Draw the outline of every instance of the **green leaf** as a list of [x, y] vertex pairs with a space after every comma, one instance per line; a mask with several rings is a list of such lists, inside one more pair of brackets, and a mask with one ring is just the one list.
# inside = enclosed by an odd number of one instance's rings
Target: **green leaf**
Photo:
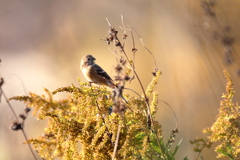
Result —
[[172, 155], [173, 155], [174, 157], [177, 152], [180, 146], [183, 139], [181, 139], [178, 144], [175, 148], [174, 151]]
[[226, 156], [228, 155], [226, 154], [228, 154], [226, 150], [221, 149], [217, 149], [217, 153], [218, 152]]
[[157, 143], [152, 142], [150, 144], [153, 149], [160, 154], [162, 154], [160, 147], [156, 144]]
[[138, 132], [140, 133], [136, 134], [135, 138], [138, 139], [142, 139], [146, 136], [148, 136], [143, 132]]
[[189, 160], [187, 156], [182, 160]]

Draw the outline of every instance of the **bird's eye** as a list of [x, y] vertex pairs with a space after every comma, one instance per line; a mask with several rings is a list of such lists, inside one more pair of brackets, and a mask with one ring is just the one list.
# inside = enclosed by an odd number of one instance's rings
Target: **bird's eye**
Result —
[[89, 61], [90, 59], [91, 58], [86, 59]]

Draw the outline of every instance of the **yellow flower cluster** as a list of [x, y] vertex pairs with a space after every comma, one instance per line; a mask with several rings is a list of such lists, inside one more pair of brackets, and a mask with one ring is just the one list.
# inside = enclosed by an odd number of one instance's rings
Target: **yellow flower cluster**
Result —
[[206, 130], [207, 132], [211, 134], [209, 138], [212, 142], [220, 142], [220, 145], [217, 146], [215, 150], [218, 154], [218, 157], [223, 157], [227, 156], [231, 159], [238, 160], [240, 159], [240, 107], [237, 102], [235, 105], [232, 101], [235, 91], [233, 91], [233, 84], [231, 79], [229, 75], [225, 70], [224, 73], [227, 81], [226, 88], [226, 93], [222, 95], [222, 100], [220, 104], [219, 113], [215, 122], [211, 127]]
[[[118, 130], [118, 125], [121, 124], [120, 137], [118, 144], [116, 158], [119, 159], [137, 159], [145, 157], [153, 157], [158, 154], [159, 150], [151, 149], [150, 140], [155, 141], [154, 144], [156, 144], [156, 134], [161, 137], [161, 125], [154, 121], [155, 130], [159, 133], [154, 133], [147, 127], [146, 104], [144, 100], [140, 97], [132, 97], [128, 95], [123, 95], [128, 98], [127, 108], [124, 113], [124, 116], [114, 113], [110, 114], [109, 109], [113, 105], [113, 101], [111, 98], [111, 93], [104, 87], [100, 86], [89, 86], [88, 83], [81, 83], [80, 81], [79, 87], [72, 85], [72, 86], [60, 88], [51, 93], [46, 89], [44, 89], [47, 94], [47, 97], [37, 95], [31, 92], [29, 96], [21, 96], [10, 98], [13, 99], [23, 101], [30, 107], [34, 109], [33, 115], [41, 120], [48, 119], [48, 124], [44, 131], [44, 135], [36, 138], [30, 138], [27, 143], [31, 143], [40, 156], [45, 159], [52, 159], [56, 158], [65, 159], [76, 159], [93, 160], [111, 159]], [[156, 112], [156, 108], [158, 104], [158, 96], [157, 92], [153, 91], [157, 83], [157, 79], [160, 77], [160, 72], [157, 72], [157, 76], [153, 77], [153, 79], [146, 90], [147, 95], [154, 97], [150, 102], [153, 117]], [[70, 94], [67, 99], [59, 100], [57, 101], [53, 100], [52, 95], [60, 92], [66, 92]]]

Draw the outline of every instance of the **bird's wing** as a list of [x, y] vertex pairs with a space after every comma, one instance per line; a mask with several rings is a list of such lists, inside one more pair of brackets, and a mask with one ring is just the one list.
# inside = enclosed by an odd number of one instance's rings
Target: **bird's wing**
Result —
[[96, 71], [98, 75], [100, 75], [105, 78], [112, 81], [111, 77], [98, 65], [96, 64], [94, 64], [95, 70]]

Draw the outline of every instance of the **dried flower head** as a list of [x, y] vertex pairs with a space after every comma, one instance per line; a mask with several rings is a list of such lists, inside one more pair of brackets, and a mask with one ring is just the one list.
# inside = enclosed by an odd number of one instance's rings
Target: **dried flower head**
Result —
[[125, 32], [123, 35], [123, 39], [126, 39], [127, 38], [127, 34]]
[[224, 27], [223, 30], [224, 32], [229, 33], [231, 30], [232, 29], [231, 26], [228, 25]]
[[132, 52], [134, 53], [138, 50], [136, 48], [132, 48]]
[[0, 82], [0, 86], [1, 88], [4, 83], [4, 80], [1, 76]]
[[223, 45], [225, 45], [230, 46], [234, 43], [235, 39], [231, 37], [226, 36], [224, 37], [223, 37], [221, 41]]
[[124, 67], [127, 62], [122, 56], [120, 59], [120, 62]]
[[122, 77], [117, 75], [118, 76], [114, 76], [114, 81], [121, 81], [122, 79]]
[[155, 68], [153, 72], [151, 72], [154, 77], [156, 77], [157, 76], [158, 68]]
[[25, 107], [24, 109], [25, 113], [27, 113], [31, 111], [31, 108], [29, 107]]
[[22, 124], [18, 122], [13, 122], [11, 126], [9, 127], [13, 130], [16, 131], [22, 129]]
[[122, 66], [119, 64], [117, 64], [117, 66], [115, 68], [116, 73], [118, 73], [119, 74], [122, 70]]
[[128, 75], [124, 75], [124, 78], [122, 78], [126, 81], [127, 81], [131, 79]]
[[27, 119], [26, 118], [26, 115], [24, 114], [19, 114], [19, 117], [23, 120]]
[[172, 133], [178, 133], [179, 132], [177, 128], [176, 128], [172, 130]]
[[215, 17], [216, 14], [213, 8], [214, 8], [215, 4], [214, 1], [210, 1], [202, 0], [201, 3], [201, 5], [205, 14], [210, 17]]

